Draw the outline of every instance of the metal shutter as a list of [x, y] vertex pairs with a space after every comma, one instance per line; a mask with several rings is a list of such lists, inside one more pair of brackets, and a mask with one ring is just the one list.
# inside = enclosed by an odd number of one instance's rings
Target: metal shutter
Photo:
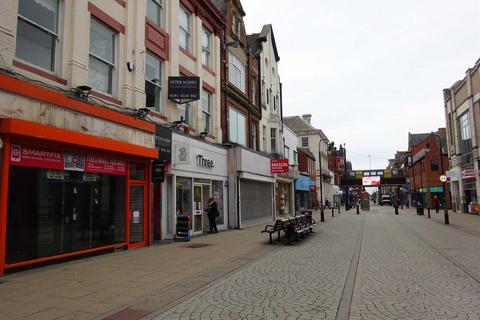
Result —
[[242, 224], [247, 224], [255, 222], [255, 220], [273, 219], [273, 197], [272, 184], [242, 179], [240, 184], [241, 186], [241, 204], [240, 202], [241, 211]]

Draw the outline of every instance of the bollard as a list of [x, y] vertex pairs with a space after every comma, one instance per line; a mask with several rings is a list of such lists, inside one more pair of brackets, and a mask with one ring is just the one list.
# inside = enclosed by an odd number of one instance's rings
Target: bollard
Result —
[[320, 221], [323, 222], [325, 221], [324, 212], [323, 208], [321, 208], [320, 215]]
[[358, 203], [356, 207], [357, 212], [357, 216], [359, 213], [359, 207]]
[[447, 208], [443, 209], [445, 210], [444, 213], [444, 222], [447, 226], [449, 223], [449, 219], [448, 210]]
[[428, 206], [427, 210], [427, 214], [428, 218], [431, 218], [430, 213], [430, 209]]
[[399, 214], [398, 210], [398, 206], [395, 206], [395, 215], [398, 215]]
[[340, 214], [340, 206], [338, 206], [338, 214]]
[[332, 217], [334, 217], [334, 208], [332, 206]]

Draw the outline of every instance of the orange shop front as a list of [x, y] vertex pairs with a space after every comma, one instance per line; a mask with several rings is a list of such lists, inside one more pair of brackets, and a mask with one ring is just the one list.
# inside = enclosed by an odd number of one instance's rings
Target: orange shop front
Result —
[[120, 248], [133, 248], [149, 244], [150, 198], [150, 178], [151, 159], [158, 154], [156, 150], [135, 145], [16, 119], [5, 119], [0, 121], [0, 131], [2, 140], [0, 218], [0, 275], [7, 269], [98, 251]]

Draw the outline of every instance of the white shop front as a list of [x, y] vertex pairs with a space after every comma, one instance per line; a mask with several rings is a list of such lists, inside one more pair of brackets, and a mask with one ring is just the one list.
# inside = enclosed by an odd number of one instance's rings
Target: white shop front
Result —
[[229, 160], [228, 165], [230, 192], [229, 224], [231, 228], [239, 228], [267, 221], [273, 220], [275, 216], [275, 179], [270, 172], [270, 158], [265, 155], [239, 146], [235, 146], [229, 150]]
[[177, 232], [177, 220], [189, 219], [192, 235], [199, 235], [209, 230], [207, 215], [205, 211], [208, 207], [208, 198], [213, 197], [217, 203], [220, 215], [217, 219], [218, 230], [224, 230], [228, 227], [227, 216], [228, 199], [227, 158], [227, 150], [221, 146], [213, 144], [178, 133], [173, 132], [172, 137], [172, 165], [165, 180], [166, 186], [164, 193], [165, 204], [162, 216], [163, 233], [165, 239], [175, 239]]

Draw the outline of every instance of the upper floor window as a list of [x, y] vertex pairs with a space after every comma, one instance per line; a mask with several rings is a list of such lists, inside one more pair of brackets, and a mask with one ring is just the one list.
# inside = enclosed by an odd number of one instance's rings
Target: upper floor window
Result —
[[147, 52], [146, 56], [145, 77], [146, 107], [154, 110], [160, 113], [161, 109], [162, 73], [162, 63], [160, 59], [151, 54]]
[[294, 164], [298, 164], [298, 153], [297, 151], [293, 151], [293, 158]]
[[232, 26], [232, 34], [234, 34], [239, 40], [241, 37], [241, 23], [237, 16], [234, 14], [233, 13]]
[[163, 21], [163, 5], [162, 0], [147, 0], [147, 17], [157, 25], [162, 27]]
[[229, 82], [236, 86], [240, 90], [245, 93], [246, 92], [245, 85], [245, 67], [233, 54], [229, 53]]
[[253, 150], [257, 150], [258, 146], [257, 145], [257, 124], [253, 122], [252, 123], [251, 133], [252, 139], [252, 148]]
[[55, 71], [57, 43], [58, 43], [58, 24], [59, 0], [19, 0], [18, 22], [17, 27], [16, 50], [15, 55], [19, 58], [44, 69]]
[[191, 47], [191, 15], [189, 11], [188, 10], [181, 6], [179, 12], [179, 43], [180, 47], [188, 51], [190, 51]]
[[91, 19], [90, 28], [90, 42], [89, 65], [89, 82], [92, 88], [105, 93], [112, 94], [114, 85], [115, 73], [115, 47], [116, 33], [106, 26], [94, 19]]
[[211, 68], [211, 34], [206, 28], [202, 28], [202, 64], [207, 67]]
[[284, 156], [285, 158], [290, 160], [290, 149], [289, 147], [285, 145], [284, 148]]
[[309, 141], [308, 137], [302, 137], [302, 147], [309, 147]]
[[431, 171], [438, 171], [439, 169], [439, 163], [438, 159], [431, 159], [430, 162], [430, 167]]
[[203, 132], [211, 133], [211, 112], [212, 94], [205, 90], [202, 90], [202, 128]]
[[185, 123], [189, 125], [191, 124], [191, 120], [190, 111], [191, 107], [190, 103], [186, 103], [184, 104], [178, 105], [178, 108], [180, 112], [180, 117], [184, 122]]
[[271, 128], [271, 134], [270, 139], [271, 137], [271, 153], [276, 153], [277, 149], [277, 130], [275, 128]]
[[252, 104], [254, 105], [258, 104], [256, 102], [257, 97], [256, 96], [256, 79], [254, 78], [252, 79], [251, 94]]
[[246, 118], [244, 115], [233, 108], [229, 108], [229, 133], [230, 141], [236, 143], [246, 146]]
[[262, 108], [266, 110], [266, 105], [265, 88], [265, 82], [266, 81], [262, 80], [261, 89], [261, 100]]

